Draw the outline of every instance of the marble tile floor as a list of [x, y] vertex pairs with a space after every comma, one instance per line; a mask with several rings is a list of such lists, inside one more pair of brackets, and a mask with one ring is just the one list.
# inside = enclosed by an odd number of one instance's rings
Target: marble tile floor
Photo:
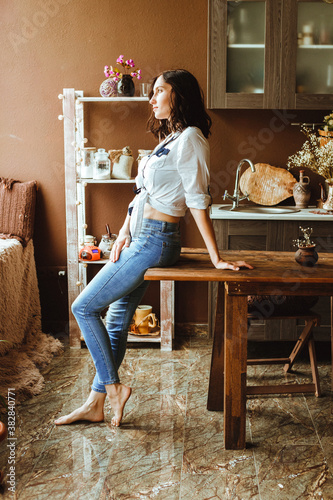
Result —
[[[3, 497], [27, 500], [87, 499], [116, 500], [143, 499], [172, 500], [237, 499], [281, 500], [279, 499], [333, 499], [333, 399], [330, 390], [330, 359], [320, 359], [319, 366], [323, 395], [320, 399], [310, 395], [248, 397], [247, 406], [247, 449], [240, 451], [225, 450], [223, 446], [223, 412], [207, 412], [206, 403], [212, 341], [202, 336], [184, 336], [177, 339], [176, 349], [171, 352], [161, 352], [158, 346], [129, 348], [121, 370], [121, 380], [133, 388], [121, 428], [114, 428], [110, 426], [111, 410], [107, 405], [105, 422], [97, 423], [83, 422], [57, 428], [53, 423], [55, 417], [70, 411], [83, 402], [87, 396], [94, 372], [88, 351], [66, 349], [63, 355], [54, 359], [44, 372], [46, 383], [42, 394], [20, 404], [16, 410], [17, 425], [16, 430], [17, 443], [15, 455], [16, 491], [14, 496], [8, 489], [5, 476]], [[309, 380], [311, 370], [305, 357], [295, 368], [296, 372], [285, 377], [281, 366], [248, 367], [248, 383]], [[6, 440], [0, 444], [0, 470], [8, 473]]]

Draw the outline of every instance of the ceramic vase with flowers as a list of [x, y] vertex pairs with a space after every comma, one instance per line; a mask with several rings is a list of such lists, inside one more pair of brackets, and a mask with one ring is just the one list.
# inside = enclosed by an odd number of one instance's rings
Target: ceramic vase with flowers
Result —
[[303, 234], [303, 238], [301, 239], [294, 240], [294, 244], [298, 249], [295, 254], [295, 260], [301, 265], [307, 267], [313, 267], [317, 263], [318, 259], [318, 255], [316, 251], [316, 244], [309, 239], [314, 229], [307, 227], [309, 228], [302, 228], [300, 225], [300, 229]]
[[[135, 87], [133, 79], [136, 77], [139, 81], [141, 78], [141, 70], [139, 69], [135, 70], [135, 64], [133, 59], [129, 59], [125, 60], [124, 55], [120, 55], [117, 59], [117, 63], [124, 68], [121, 71], [118, 67], [106, 66], [104, 68], [104, 73], [107, 78], [102, 84], [102, 85], [109, 81], [113, 81], [113, 86], [112, 95], [116, 95], [126, 97], [130, 97], [134, 96], [135, 92]], [[103, 95], [102, 93], [100, 88], [101, 95]]]

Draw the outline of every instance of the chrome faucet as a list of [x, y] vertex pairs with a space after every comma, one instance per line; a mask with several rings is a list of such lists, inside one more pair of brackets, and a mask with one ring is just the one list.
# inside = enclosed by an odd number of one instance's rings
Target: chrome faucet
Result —
[[240, 170], [243, 164], [246, 162], [250, 165], [251, 170], [254, 174], [255, 168], [251, 160], [247, 159], [242, 159], [239, 163], [237, 167], [235, 182], [235, 186], [233, 195], [230, 195], [226, 189], [225, 192], [223, 196], [223, 200], [228, 199], [232, 200], [233, 202], [232, 206], [230, 210], [234, 210], [239, 207], [239, 202], [244, 200], [245, 199], [249, 199], [248, 197], [248, 193], [245, 193], [245, 195], [240, 197], [239, 180], [239, 176]]

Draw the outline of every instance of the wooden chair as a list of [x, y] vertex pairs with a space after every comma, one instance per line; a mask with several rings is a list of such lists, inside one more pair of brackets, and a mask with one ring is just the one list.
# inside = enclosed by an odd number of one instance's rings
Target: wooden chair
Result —
[[[284, 319], [302, 319], [306, 322], [304, 328], [291, 353], [288, 358], [248, 359], [246, 365], [284, 364], [284, 372], [289, 372], [294, 364], [301, 351], [307, 346], [309, 351], [312, 374], [312, 383], [302, 384], [292, 383], [269, 385], [251, 386], [246, 384], [246, 395], [309, 393], [313, 392], [318, 398], [321, 394], [318, 371], [313, 336], [313, 326], [320, 326], [320, 316], [311, 310], [307, 313], [289, 314], [273, 314], [270, 316], [265, 316], [265, 320]], [[224, 373], [224, 360], [225, 356], [224, 347], [224, 336], [218, 336], [215, 344], [215, 338], [216, 333], [224, 329], [224, 300], [216, 300], [214, 331], [214, 349], [218, 357], [218, 362], [212, 358], [212, 363], [210, 375], [209, 391], [207, 403], [207, 410], [218, 411], [223, 410], [223, 391], [215, 381], [220, 379], [221, 372]], [[255, 309], [248, 312], [248, 324], [254, 319], [258, 319], [258, 313]], [[223, 291], [223, 285], [220, 285], [219, 291]]]
[[[320, 397], [321, 393], [318, 370], [313, 335], [313, 326], [320, 326], [320, 316], [312, 311], [306, 314], [285, 315], [281, 316], [273, 315], [264, 320], [277, 319], [301, 319], [305, 320], [305, 326], [290, 355], [286, 358], [247, 359], [247, 365], [283, 364], [285, 373], [290, 372], [297, 358], [303, 349], [308, 346], [309, 355], [313, 382], [305, 384], [299, 384], [295, 383], [271, 385], [251, 386], [247, 386], [247, 394], [251, 395], [258, 394], [275, 394], [298, 393], [309, 393], [314, 392], [316, 397]], [[249, 323], [256, 317], [254, 313], [249, 312], [248, 317]]]

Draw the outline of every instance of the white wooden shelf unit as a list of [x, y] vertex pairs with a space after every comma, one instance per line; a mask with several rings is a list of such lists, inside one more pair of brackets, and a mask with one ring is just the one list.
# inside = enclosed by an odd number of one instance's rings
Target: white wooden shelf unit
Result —
[[[129, 102], [148, 102], [148, 97], [114, 97], [110, 98], [94, 97], [84, 97], [83, 92], [67, 87], [60, 96], [63, 103], [63, 113], [60, 117], [64, 122], [65, 189], [66, 205], [67, 266], [68, 282], [69, 317], [69, 327], [70, 347], [81, 348], [81, 336], [79, 328], [71, 311], [71, 305], [87, 283], [87, 269], [89, 265], [97, 264], [104, 265], [108, 260], [103, 260], [91, 262], [79, 260], [79, 251], [85, 238], [87, 229], [85, 208], [86, 204], [85, 190], [89, 184], [103, 183], [107, 184], [134, 183], [134, 179], [126, 180], [113, 179], [109, 180], [101, 180], [80, 178], [77, 172], [80, 161], [80, 148], [84, 146], [84, 103], [91, 102], [95, 103]], [[129, 341], [140, 342], [161, 342], [161, 336], [151, 337], [146, 337], [129, 335]]]

